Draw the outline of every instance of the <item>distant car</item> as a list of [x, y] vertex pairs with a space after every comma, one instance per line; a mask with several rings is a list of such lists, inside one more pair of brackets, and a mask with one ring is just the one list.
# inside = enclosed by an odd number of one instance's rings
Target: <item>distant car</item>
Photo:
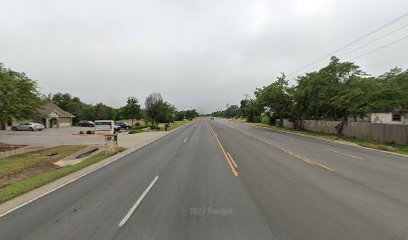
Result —
[[133, 127], [131, 125], [125, 122], [115, 122], [115, 126], [119, 126], [121, 130], [122, 129], [125, 130], [129, 130]]
[[79, 121], [79, 126], [82, 127], [95, 127], [95, 123], [91, 121], [84, 120], [80, 120], [82, 121]]
[[46, 127], [42, 124], [36, 123], [24, 123], [13, 127], [12, 129], [18, 131], [41, 131]]
[[121, 128], [120, 126], [116, 125], [114, 125], [114, 133], [120, 132]]

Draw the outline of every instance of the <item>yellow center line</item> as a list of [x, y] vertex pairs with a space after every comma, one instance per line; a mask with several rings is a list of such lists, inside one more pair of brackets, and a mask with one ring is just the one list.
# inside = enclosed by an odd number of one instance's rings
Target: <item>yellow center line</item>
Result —
[[226, 152], [223, 147], [219, 139], [218, 138], [217, 134], [215, 132], [211, 126], [211, 129], [221, 149], [227, 162], [230, 167], [232, 172], [233, 172], [234, 176], [238, 177], [238, 173], [235, 169], [227, 155]]
[[336, 171], [328, 167], [318, 163], [312, 160], [306, 158], [300, 155], [290, 151], [286, 149], [272, 143], [256, 136], [247, 133], [239, 129], [235, 128], [234, 129], [246, 135], [254, 138], [260, 141], [270, 145], [281, 150], [286, 153], [309, 164], [316, 166], [318, 166], [326, 170], [334, 172]]
[[238, 167], [235, 161], [229, 152], [227, 152], [228, 157], [229, 157], [233, 164], [235, 168], [239, 168]]

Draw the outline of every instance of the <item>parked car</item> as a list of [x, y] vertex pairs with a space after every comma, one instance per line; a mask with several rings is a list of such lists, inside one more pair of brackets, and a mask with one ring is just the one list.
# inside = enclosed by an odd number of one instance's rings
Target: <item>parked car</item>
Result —
[[42, 124], [36, 123], [24, 123], [13, 127], [12, 129], [18, 131], [41, 131], [46, 127]]
[[121, 128], [120, 126], [116, 125], [114, 125], [114, 133], [120, 132]]
[[79, 121], [79, 126], [82, 127], [95, 127], [95, 123], [91, 121], [84, 120], [80, 120], [82, 121]]
[[129, 130], [133, 127], [131, 125], [125, 122], [115, 122], [115, 126], [119, 126], [121, 130], [122, 129], [125, 130]]

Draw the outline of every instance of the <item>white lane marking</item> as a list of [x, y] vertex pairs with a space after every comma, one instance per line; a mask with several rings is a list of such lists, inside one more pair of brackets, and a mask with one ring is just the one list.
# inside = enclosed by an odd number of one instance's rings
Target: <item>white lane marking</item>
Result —
[[347, 156], [358, 159], [363, 159], [363, 158], [352, 155], [345, 153], [337, 151], [330, 149], [326, 149], [329, 151], [333, 152]]
[[145, 190], [136, 202], [132, 207], [121, 221], [120, 220], [119, 227], [122, 227], [128, 220], [137, 207], [144, 198], [149, 191], [153, 186], [157, 180], [158, 180], [159, 176], [156, 176], [152, 182], [150, 184]]
[[[139, 150], [140, 148], [137, 149], [128, 153], [127, 154], [118, 156], [110, 161], [96, 168], [86, 172], [83, 174], [73, 179], [54, 188], [44, 193], [17, 206], [1, 214], [0, 213], [0, 218], [4, 217], [6, 215], [35, 201], [40, 198], [49, 194], [73, 182], [93, 172], [110, 164], [134, 152]], [[188, 123], [174, 130], [175, 133], [175, 131], [179, 131], [186, 126], [187, 126], [191, 123]], [[157, 139], [144, 146], [146, 146], [160, 139], [160, 138]], [[26, 193], [30, 193], [30, 190], [29, 192]], [[75, 173], [76, 172], [72, 173], [75, 174]], [[55, 180], [56, 181], [59, 179]]]
[[81, 178], [103, 167], [116, 161], [125, 156], [119, 156], [119, 157], [98, 167], [87, 172], [61, 185], [42, 194], [20, 205], [16, 207], [11, 209], [0, 215], [0, 218], [32, 202], [33, 202], [38, 199], [59, 189]]
[[186, 142], [188, 138], [185, 138], [184, 143]]

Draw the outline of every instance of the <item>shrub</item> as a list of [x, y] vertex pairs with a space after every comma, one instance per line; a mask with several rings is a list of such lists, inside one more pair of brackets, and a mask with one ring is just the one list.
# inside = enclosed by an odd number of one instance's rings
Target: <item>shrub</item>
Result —
[[133, 129], [142, 129], [147, 127], [143, 125], [141, 125], [133, 127]]
[[135, 124], [135, 128], [136, 127], [140, 126], [140, 122], [136, 122]]
[[153, 125], [149, 127], [151, 128], [150, 129], [156, 130], [160, 130], [160, 127], [158, 126]]
[[79, 134], [84, 134], [84, 131], [80, 131]]
[[86, 133], [87, 134], [93, 134], [95, 133], [91, 130], [87, 130]]
[[142, 130], [138, 129], [133, 129], [129, 131], [129, 134], [134, 134], [144, 132]]

